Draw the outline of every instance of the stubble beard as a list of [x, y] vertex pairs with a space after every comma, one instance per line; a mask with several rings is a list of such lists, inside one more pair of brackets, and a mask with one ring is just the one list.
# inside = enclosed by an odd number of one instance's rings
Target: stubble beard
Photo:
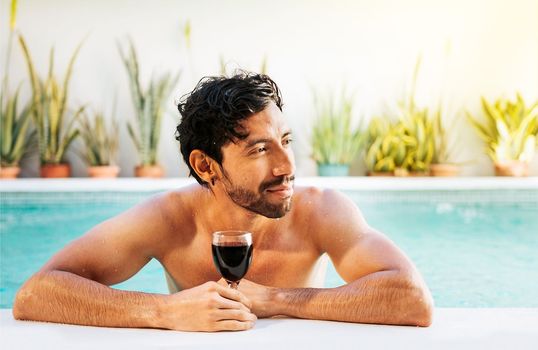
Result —
[[287, 179], [283, 177], [282, 178], [261, 184], [258, 190], [258, 193], [235, 185], [226, 177], [226, 181], [223, 182], [225, 186], [225, 191], [232, 201], [243, 208], [263, 216], [274, 219], [282, 217], [291, 210], [291, 197], [283, 200], [281, 203], [273, 204], [268, 201], [264, 194], [265, 189], [270, 187], [279, 185], [283, 183], [293, 181], [294, 177], [293, 176]]

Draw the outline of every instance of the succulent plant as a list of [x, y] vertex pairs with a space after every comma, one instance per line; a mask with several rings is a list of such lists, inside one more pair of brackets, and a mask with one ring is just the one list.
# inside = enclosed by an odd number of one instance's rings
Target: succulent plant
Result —
[[105, 116], [101, 113], [95, 113], [93, 118], [90, 118], [87, 113], [84, 113], [82, 118], [80, 119], [79, 130], [85, 146], [84, 158], [90, 166], [98, 166], [115, 165], [119, 146], [118, 137], [119, 128], [116, 120], [112, 118], [110, 129], [108, 129], [106, 125]]
[[19, 41], [22, 48], [29, 72], [32, 89], [32, 101], [33, 105], [32, 112], [34, 118], [34, 122], [37, 132], [40, 160], [42, 164], [59, 164], [63, 162], [66, 151], [79, 133], [75, 126], [75, 123], [85, 108], [81, 107], [74, 112], [70, 112], [67, 105], [69, 85], [74, 63], [81, 47], [82, 43], [76, 48], [69, 62], [62, 84], [60, 84], [54, 74], [54, 49], [51, 49], [49, 59], [49, 69], [47, 77], [43, 79], [39, 77], [34, 67], [29, 50], [22, 36], [19, 36]]
[[359, 152], [366, 137], [360, 125], [356, 127], [353, 126], [352, 110], [353, 104], [352, 99], [343, 93], [337, 105], [332, 95], [325, 99], [320, 99], [315, 97], [318, 110], [318, 116], [313, 129], [312, 139], [313, 159], [319, 164], [341, 164], [349, 165]]
[[494, 162], [499, 162], [513, 160], [525, 162], [530, 162], [533, 157], [537, 144], [538, 128], [538, 101], [531, 106], [527, 106], [522, 96], [518, 93], [514, 101], [503, 98], [498, 98], [494, 103], [489, 103], [485, 98], [481, 98], [483, 111], [486, 120], [483, 124], [467, 112], [467, 117], [479, 135], [486, 144], [486, 152]]
[[35, 130], [30, 132], [32, 109], [32, 103], [27, 103], [20, 112], [18, 106], [18, 101], [20, 89], [17, 89], [13, 96], [8, 96], [6, 105], [0, 110], [1, 130], [1, 135], [2, 139], [0, 143], [1, 150], [0, 161], [1, 166], [5, 167], [12, 166], [18, 166], [21, 159], [29, 151], [35, 137]]
[[179, 74], [175, 76], [169, 74], [165, 74], [158, 78], [152, 78], [147, 89], [143, 91], [140, 81], [140, 72], [137, 55], [133, 42], [129, 40], [128, 53], [124, 54], [120, 45], [118, 45], [119, 52], [128, 74], [131, 94], [136, 116], [134, 126], [130, 121], [127, 126], [129, 134], [134, 143], [140, 157], [141, 165], [156, 165], [158, 161], [157, 157], [163, 113], [164, 113], [164, 102], [171, 90], [176, 84], [179, 78]]

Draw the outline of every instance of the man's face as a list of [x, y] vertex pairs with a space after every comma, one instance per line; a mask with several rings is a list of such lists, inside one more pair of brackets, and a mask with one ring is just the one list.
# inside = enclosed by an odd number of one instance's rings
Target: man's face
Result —
[[249, 135], [246, 139], [228, 143], [222, 149], [223, 156], [222, 167], [224, 175], [222, 182], [228, 196], [238, 205], [255, 213], [271, 218], [279, 218], [285, 215], [291, 208], [291, 201], [293, 193], [293, 184], [295, 168], [293, 152], [291, 148], [291, 133], [284, 120], [282, 113], [275, 104], [271, 103], [267, 108], [243, 121], [241, 125]]

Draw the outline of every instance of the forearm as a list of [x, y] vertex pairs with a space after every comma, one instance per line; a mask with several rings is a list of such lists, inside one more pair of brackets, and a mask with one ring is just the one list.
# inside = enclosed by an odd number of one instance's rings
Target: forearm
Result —
[[428, 326], [431, 322], [432, 303], [428, 290], [414, 282], [408, 277], [396, 271], [381, 271], [364, 277], [341, 287], [328, 289], [273, 289], [274, 313], [292, 317], [366, 323]]
[[158, 327], [158, 308], [160, 296], [156, 294], [151, 294], [116, 290], [104, 285], [68, 272], [58, 271], [50, 271], [37, 274], [25, 284], [17, 294], [14, 305], [13, 312], [15, 318], [20, 319], [97, 326], [118, 327]]

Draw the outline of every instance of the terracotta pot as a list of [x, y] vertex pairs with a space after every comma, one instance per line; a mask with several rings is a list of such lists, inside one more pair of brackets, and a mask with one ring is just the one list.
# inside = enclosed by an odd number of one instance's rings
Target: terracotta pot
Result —
[[459, 175], [460, 171], [460, 166], [452, 164], [431, 164], [430, 167], [430, 172], [431, 176], [442, 177], [454, 177]]
[[104, 166], [90, 166], [88, 169], [88, 173], [90, 177], [95, 178], [115, 178], [118, 176], [120, 169], [118, 166], [112, 165], [106, 165]]
[[159, 165], [140, 165], [135, 167], [135, 177], [139, 177], [160, 178], [164, 176], [164, 169]]
[[41, 165], [40, 172], [40, 176], [43, 178], [65, 178], [70, 177], [71, 173], [70, 165], [65, 163], [63, 164], [47, 164]]
[[405, 177], [409, 176], [409, 171], [407, 169], [401, 168], [395, 168], [394, 172], [394, 176], [401, 177]]
[[367, 176], [382, 177], [393, 177], [394, 175], [394, 173], [392, 172], [369, 172], [368, 171]]
[[10, 166], [6, 167], [0, 167], [0, 178], [5, 179], [13, 179], [17, 178], [17, 177], [20, 172], [20, 167], [16, 166]]
[[520, 177], [524, 177], [528, 176], [529, 172], [529, 167], [527, 162], [517, 161], [514, 160], [512, 161], [495, 162], [495, 172], [496, 176], [507, 176]]

